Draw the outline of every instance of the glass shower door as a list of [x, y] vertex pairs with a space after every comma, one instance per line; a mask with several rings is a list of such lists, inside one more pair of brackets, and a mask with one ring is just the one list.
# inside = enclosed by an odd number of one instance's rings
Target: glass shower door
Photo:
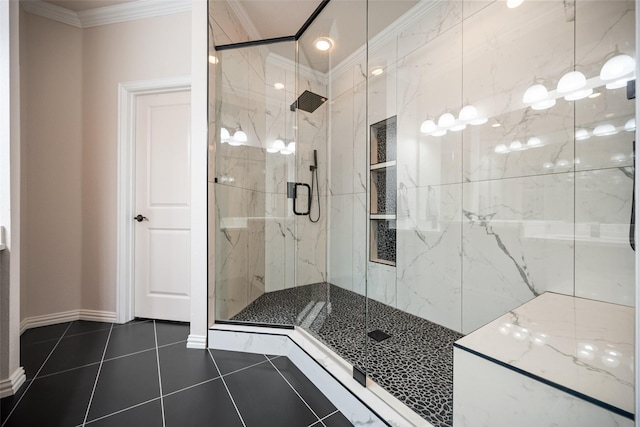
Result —
[[290, 201], [287, 197], [287, 182], [295, 182], [295, 115], [289, 108], [295, 92], [295, 42], [284, 42], [272, 44], [218, 51], [215, 114], [210, 128], [215, 130], [215, 229], [215, 320], [267, 324], [293, 325], [296, 317], [294, 286], [295, 223]]

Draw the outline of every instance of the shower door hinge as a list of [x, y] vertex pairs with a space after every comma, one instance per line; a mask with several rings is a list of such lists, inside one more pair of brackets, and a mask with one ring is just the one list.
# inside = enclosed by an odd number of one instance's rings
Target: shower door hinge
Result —
[[355, 366], [353, 366], [353, 379], [355, 380], [364, 387], [366, 387], [366, 373], [361, 370]]

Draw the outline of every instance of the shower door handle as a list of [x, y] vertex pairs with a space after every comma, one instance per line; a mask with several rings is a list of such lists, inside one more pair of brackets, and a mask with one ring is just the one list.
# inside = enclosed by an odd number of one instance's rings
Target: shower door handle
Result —
[[[311, 203], [311, 189], [309, 185], [305, 183], [295, 183], [294, 185], [293, 198], [293, 211], [295, 215], [303, 216], [304, 215], [309, 215], [310, 211]], [[307, 188], [308, 192], [307, 208], [306, 212], [298, 212], [296, 209], [297, 194], [297, 190], [299, 186], [303, 186]]]

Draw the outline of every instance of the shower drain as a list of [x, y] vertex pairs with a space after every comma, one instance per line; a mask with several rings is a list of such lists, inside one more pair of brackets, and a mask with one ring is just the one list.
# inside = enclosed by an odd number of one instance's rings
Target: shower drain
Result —
[[391, 337], [392, 336], [379, 329], [369, 332], [367, 335], [371, 338], [378, 342], [381, 342]]

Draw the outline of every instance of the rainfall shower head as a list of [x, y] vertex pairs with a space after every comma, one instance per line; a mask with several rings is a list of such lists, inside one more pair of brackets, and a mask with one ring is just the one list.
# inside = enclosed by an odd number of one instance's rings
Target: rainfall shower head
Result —
[[298, 99], [291, 104], [290, 109], [291, 111], [295, 111], [296, 109], [300, 109], [307, 112], [312, 113], [319, 107], [327, 101], [327, 98], [319, 95], [315, 93], [305, 90], [298, 98]]

